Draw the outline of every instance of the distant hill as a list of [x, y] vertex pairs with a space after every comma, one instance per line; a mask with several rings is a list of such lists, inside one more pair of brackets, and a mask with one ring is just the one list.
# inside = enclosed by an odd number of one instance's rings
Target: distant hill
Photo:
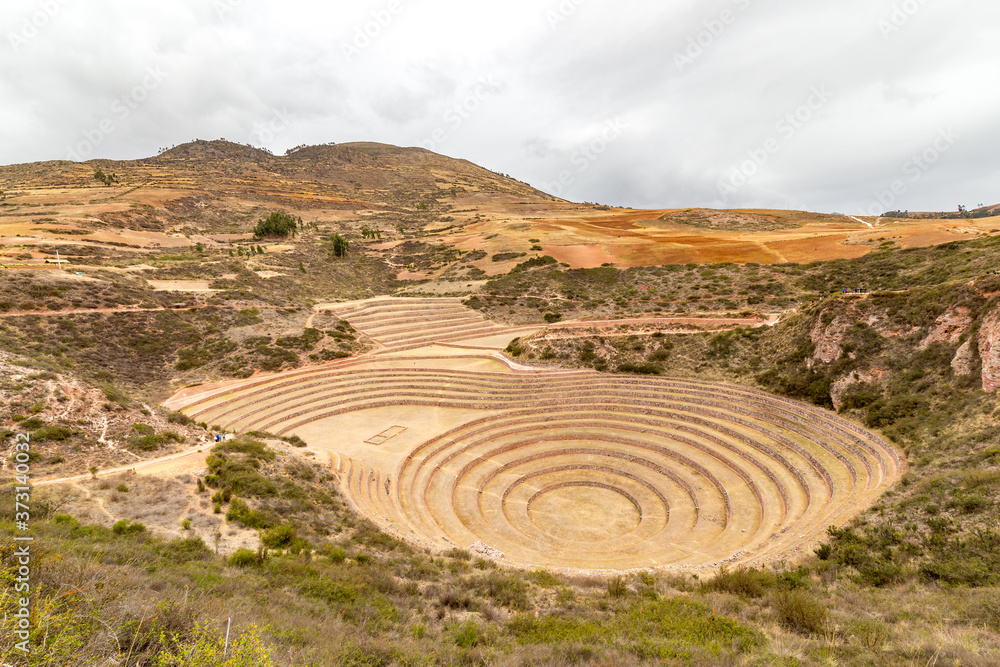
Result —
[[27, 187], [76, 187], [92, 185], [95, 167], [116, 174], [124, 185], [159, 187], [197, 188], [208, 194], [285, 193], [354, 198], [373, 197], [380, 201], [401, 203], [439, 196], [444, 192], [457, 194], [486, 192], [547, 201], [554, 198], [523, 183], [480, 167], [468, 161], [451, 158], [420, 148], [403, 148], [382, 144], [365, 142], [302, 147], [285, 156], [276, 156], [262, 149], [221, 140], [210, 141], [196, 140], [170, 149], [155, 157], [126, 161], [94, 159], [83, 163], [52, 161], [0, 167], [0, 188]]
[[986, 218], [1000, 215], [1000, 204], [988, 206], [983, 206], [970, 210], [963, 207], [959, 210], [947, 212], [894, 211], [887, 212], [880, 217], [886, 218], [909, 219], [941, 219]]

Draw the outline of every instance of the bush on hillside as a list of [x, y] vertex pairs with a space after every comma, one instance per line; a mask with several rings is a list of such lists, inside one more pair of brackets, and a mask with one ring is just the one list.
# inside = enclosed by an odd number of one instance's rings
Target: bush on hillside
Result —
[[295, 218], [287, 214], [276, 212], [272, 212], [268, 218], [260, 220], [254, 228], [254, 234], [255, 238], [277, 237], [284, 238], [290, 236], [294, 237], [296, 230], [303, 225], [301, 218]]

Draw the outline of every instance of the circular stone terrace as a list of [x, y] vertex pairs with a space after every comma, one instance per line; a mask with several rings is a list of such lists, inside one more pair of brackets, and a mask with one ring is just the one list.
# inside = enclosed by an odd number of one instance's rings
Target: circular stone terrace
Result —
[[329, 307], [382, 345], [379, 351], [366, 357], [179, 394], [167, 403], [200, 421], [237, 431], [261, 431], [302, 437], [315, 449], [327, 451], [345, 493], [357, 510], [395, 536], [430, 548], [466, 548], [513, 565], [589, 571], [647, 568], [712, 568], [724, 563], [757, 565], [804, 555], [832, 525], [841, 525], [877, 500], [899, 475], [903, 465], [896, 450], [878, 436], [825, 410], [751, 389], [694, 380], [636, 377], [530, 367], [511, 362], [497, 351], [522, 331], [499, 328], [452, 299], [378, 299]]

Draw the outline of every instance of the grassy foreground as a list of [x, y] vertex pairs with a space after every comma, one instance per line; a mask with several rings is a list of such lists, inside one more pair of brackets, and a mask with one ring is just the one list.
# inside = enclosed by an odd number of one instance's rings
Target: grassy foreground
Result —
[[[776, 665], [847, 664], [867, 665], [992, 664], [1000, 657], [1000, 591], [989, 582], [963, 586], [912, 573], [893, 582], [873, 582], [863, 565], [846, 558], [842, 533], [816, 557], [793, 569], [719, 571], [711, 580], [666, 572], [638, 572], [605, 578], [502, 569], [461, 549], [434, 555], [398, 541], [356, 516], [344, 503], [323, 467], [292, 459], [260, 442], [245, 438], [214, 448], [205, 480], [196, 479], [198, 493], [213, 500], [230, 525], [257, 529], [262, 547], [221, 556], [198, 537], [160, 538], [139, 523], [121, 519], [112, 525], [84, 524], [61, 510], [65, 493], [37, 488], [32, 499], [34, 545], [31, 580], [34, 591], [30, 660], [15, 652], [12, 632], [0, 635], [0, 656], [15, 665], [367, 665]], [[0, 525], [3, 590], [11, 591], [16, 570], [13, 513], [4, 506]], [[5, 620], [16, 611], [16, 602], [9, 593], [0, 598]], [[222, 655], [227, 619], [232, 619], [230, 646]], [[95, 492], [120, 480], [87, 482]]]

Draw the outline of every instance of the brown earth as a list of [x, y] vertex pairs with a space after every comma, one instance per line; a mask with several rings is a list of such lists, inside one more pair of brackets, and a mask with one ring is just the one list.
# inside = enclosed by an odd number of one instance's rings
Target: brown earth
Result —
[[[2, 263], [9, 267], [26, 265], [12, 257], [32, 247], [58, 245], [70, 256], [74, 247], [98, 248], [122, 255], [188, 248], [197, 243], [224, 248], [226, 244], [245, 242], [254, 221], [271, 210], [282, 210], [352, 236], [365, 224], [383, 229], [387, 239], [355, 243], [390, 260], [401, 238], [418, 238], [426, 244], [485, 251], [488, 255], [467, 265], [495, 276], [517, 263], [490, 262], [491, 255], [542, 246], [543, 252], [575, 268], [590, 268], [610, 263], [625, 267], [677, 263], [787, 263], [862, 256], [889, 237], [901, 248], [924, 246], [993, 233], [1000, 225], [1000, 217], [962, 220], [927, 219], [878, 221], [873, 226], [850, 217], [791, 211], [638, 210], [566, 202], [462, 160], [451, 159], [422, 150], [365, 143], [307, 147], [284, 157], [223, 141], [187, 143], [153, 158], [132, 161], [48, 162], [0, 167], [0, 188], [7, 196], [0, 206], [0, 248], [7, 247]], [[402, 280], [437, 279], [456, 264], [452, 258], [430, 267], [410, 268], [398, 264]], [[95, 167], [117, 175], [121, 183], [108, 188], [92, 180]]]

